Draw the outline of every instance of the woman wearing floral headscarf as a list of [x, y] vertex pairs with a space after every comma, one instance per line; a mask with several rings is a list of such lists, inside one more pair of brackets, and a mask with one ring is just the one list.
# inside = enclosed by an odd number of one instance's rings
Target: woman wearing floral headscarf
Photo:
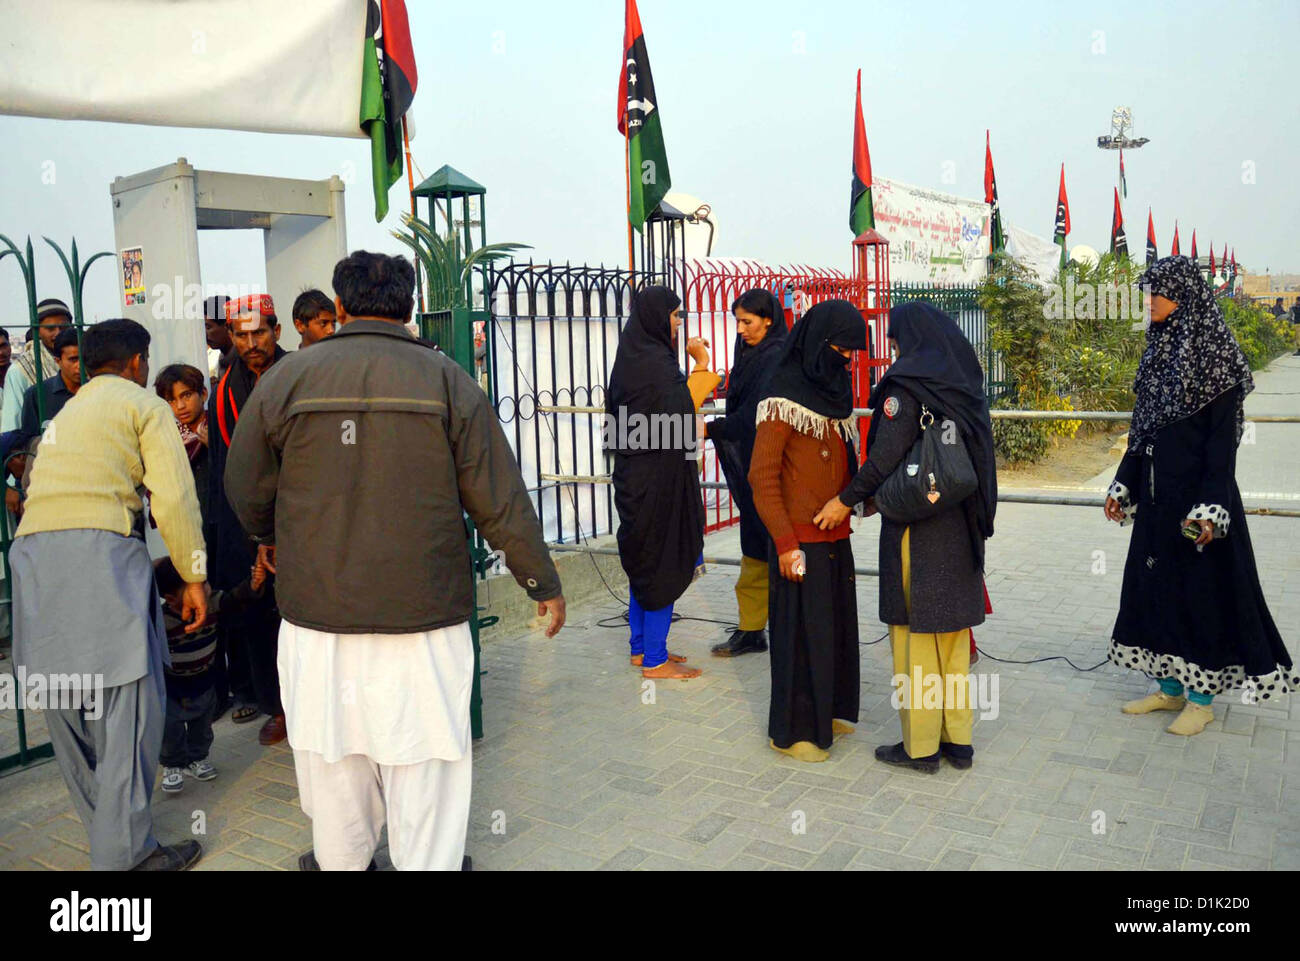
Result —
[[1121, 605], [1109, 653], [1110, 660], [1159, 680], [1160, 690], [1123, 706], [1124, 714], [1182, 711], [1167, 730], [1184, 736], [1200, 733], [1213, 719], [1212, 696], [1244, 686], [1262, 701], [1300, 688], [1300, 679], [1266, 605], [1260, 586], [1235, 472], [1236, 451], [1244, 432], [1244, 397], [1255, 388], [1249, 367], [1209, 288], [1190, 259], [1169, 256], [1143, 274], [1151, 321], [1134, 388], [1137, 395], [1127, 452], [1107, 495], [1106, 517], [1121, 523], [1136, 518], [1123, 579]]

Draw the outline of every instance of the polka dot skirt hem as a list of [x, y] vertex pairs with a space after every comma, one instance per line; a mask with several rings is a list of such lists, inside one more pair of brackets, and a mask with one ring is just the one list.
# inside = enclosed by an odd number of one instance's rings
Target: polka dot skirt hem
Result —
[[1112, 639], [1109, 651], [1109, 660], [1118, 666], [1139, 671], [1154, 679], [1173, 678], [1191, 690], [1212, 695], [1224, 694], [1242, 688], [1253, 690], [1257, 701], [1267, 701], [1287, 693], [1300, 692], [1300, 670], [1279, 666], [1275, 671], [1262, 675], [1248, 675], [1241, 665], [1232, 665], [1219, 670], [1210, 670], [1171, 654], [1160, 654], [1141, 648], [1124, 645]]

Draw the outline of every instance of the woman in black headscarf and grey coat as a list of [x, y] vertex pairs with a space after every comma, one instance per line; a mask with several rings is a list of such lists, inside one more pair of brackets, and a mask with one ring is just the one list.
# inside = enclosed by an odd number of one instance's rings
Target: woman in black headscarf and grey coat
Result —
[[674, 603], [686, 591], [700, 569], [703, 544], [704, 511], [699, 480], [699, 438], [696, 412], [703, 395], [714, 389], [720, 378], [704, 369], [709, 357], [703, 342], [693, 338], [686, 348], [698, 366], [689, 381], [678, 365], [676, 346], [680, 299], [664, 286], [649, 286], [637, 294], [620, 341], [607, 392], [604, 447], [614, 458], [612, 481], [619, 522], [617, 537], [620, 560], [630, 582], [629, 614], [631, 659], [647, 678], [689, 679], [701, 671], [683, 666], [685, 658], [667, 651], [667, 639]]
[[735, 588], [738, 606], [738, 628], [728, 640], [711, 648], [714, 656], [731, 657], [768, 650], [765, 634], [768, 618], [768, 556], [771, 540], [753, 504], [753, 495], [747, 478], [755, 439], [757, 408], [782, 349], [787, 332], [783, 307], [777, 296], [765, 289], [752, 289], [742, 294], [732, 305], [738, 332], [725, 394], [727, 415], [707, 422], [707, 437], [713, 444], [740, 519], [741, 570]]
[[[968, 699], [969, 629], [985, 621], [983, 574], [985, 540], [992, 535], [997, 493], [993, 438], [982, 370], [974, 350], [954, 320], [931, 304], [917, 301], [890, 311], [888, 335], [898, 356], [874, 390], [866, 460], [846, 490], [826, 504], [818, 518], [823, 525], [847, 515], [851, 507], [871, 500], [885, 479], [902, 466], [923, 427], [951, 432], [963, 443], [978, 480], [978, 489], [964, 500], [925, 519], [906, 523], [882, 516], [880, 543], [880, 619], [889, 625], [903, 742], [877, 748], [877, 760], [933, 773], [943, 757], [959, 768], [972, 766], [972, 710]], [[929, 684], [942, 684], [942, 706], [933, 707]]]
[[1255, 387], [1248, 363], [1226, 323], [1211, 290], [1189, 258], [1169, 257], [1159, 261], [1143, 275], [1151, 321], [1135, 384], [1136, 398], [1128, 449], [1107, 495], [1106, 517], [1121, 523], [1135, 519], [1124, 575], [1120, 609], [1109, 653], [1112, 663], [1140, 671], [1161, 683], [1158, 692], [1123, 705], [1124, 714], [1181, 711], [1167, 730], [1170, 734], [1195, 735], [1213, 720], [1212, 697], [1244, 686], [1255, 700], [1269, 700], [1300, 688], [1300, 679], [1263, 598], [1235, 473], [1236, 452], [1245, 431], [1244, 398]]

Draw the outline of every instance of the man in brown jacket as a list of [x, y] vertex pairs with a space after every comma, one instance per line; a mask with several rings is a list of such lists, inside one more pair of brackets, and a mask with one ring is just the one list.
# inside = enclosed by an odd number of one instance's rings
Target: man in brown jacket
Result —
[[358, 251], [337, 264], [333, 278], [340, 328], [334, 336], [282, 360], [264, 376], [241, 414], [224, 470], [227, 495], [245, 530], [262, 545], [277, 576], [277, 597], [282, 619], [278, 660], [282, 695], [304, 813], [312, 818], [315, 857], [303, 856], [305, 869], [365, 870], [386, 820], [392, 861], [399, 870], [461, 869], [468, 821], [471, 783], [470, 704], [474, 658], [468, 619], [475, 615], [465, 514], [470, 516], [544, 615], [549, 614], [548, 638], [560, 630], [566, 616], [561, 586], [520, 473], [486, 395], [457, 364], [414, 339], [403, 326], [412, 314], [415, 276], [409, 261]]

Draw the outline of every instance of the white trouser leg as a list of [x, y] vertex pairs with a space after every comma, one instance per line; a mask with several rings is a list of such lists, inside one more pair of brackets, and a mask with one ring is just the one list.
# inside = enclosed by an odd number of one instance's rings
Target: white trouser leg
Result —
[[374, 853], [384, 824], [385, 810], [378, 766], [362, 755], [349, 755], [337, 762], [327, 762], [319, 753], [294, 750], [294, 758], [302, 809], [312, 820], [314, 852], [322, 871], [365, 871]]
[[379, 771], [387, 804], [387, 820], [390, 858], [395, 867], [402, 871], [460, 870], [465, 849], [472, 789], [472, 749], [457, 761], [433, 760], [417, 764], [398, 766], [380, 766]]

